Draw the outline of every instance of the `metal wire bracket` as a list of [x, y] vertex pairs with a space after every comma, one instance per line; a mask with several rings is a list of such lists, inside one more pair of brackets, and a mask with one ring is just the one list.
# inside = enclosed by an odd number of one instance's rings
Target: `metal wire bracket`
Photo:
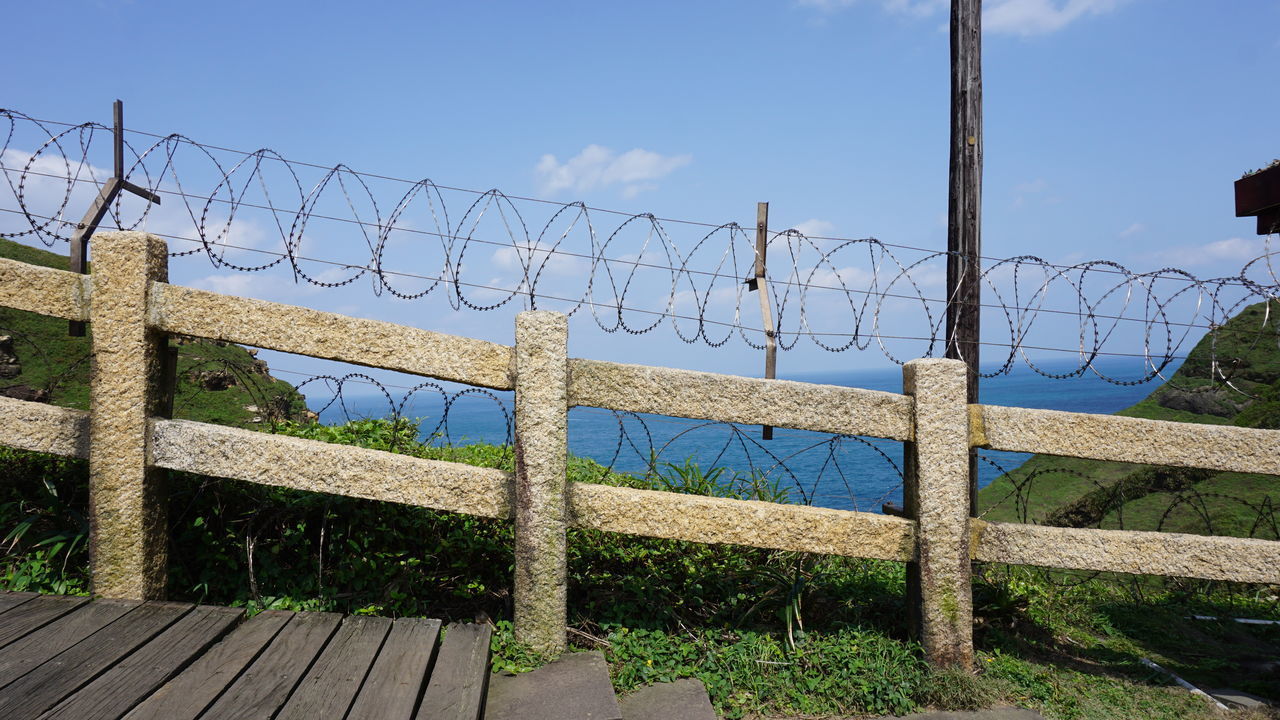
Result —
[[[766, 337], [765, 360], [765, 378], [773, 380], [776, 376], [776, 357], [777, 349], [776, 334], [773, 321], [767, 282], [767, 254], [768, 202], [757, 203], [757, 218], [754, 274], [743, 281], [750, 291], [758, 291], [762, 315], [762, 326]], [[762, 439], [769, 440], [773, 438], [773, 427], [762, 425]]]
[[[85, 275], [87, 271], [87, 242], [122, 189], [158, 205], [162, 202], [157, 195], [125, 179], [123, 109], [122, 101], [117, 98], [113, 106], [114, 173], [103, 186], [74, 232], [70, 242], [70, 271]], [[86, 334], [85, 321], [72, 320], [69, 324], [69, 336], [82, 337]]]

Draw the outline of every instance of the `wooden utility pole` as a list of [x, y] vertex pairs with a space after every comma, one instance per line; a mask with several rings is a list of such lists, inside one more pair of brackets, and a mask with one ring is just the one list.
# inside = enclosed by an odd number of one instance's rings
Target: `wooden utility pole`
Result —
[[[946, 357], [965, 361], [968, 368], [968, 402], [978, 403], [978, 378], [981, 294], [980, 288], [982, 148], [981, 0], [952, 0], [950, 30], [951, 82], [951, 111], [949, 180]], [[970, 452], [970, 508], [972, 516], [977, 514], [977, 454]]]

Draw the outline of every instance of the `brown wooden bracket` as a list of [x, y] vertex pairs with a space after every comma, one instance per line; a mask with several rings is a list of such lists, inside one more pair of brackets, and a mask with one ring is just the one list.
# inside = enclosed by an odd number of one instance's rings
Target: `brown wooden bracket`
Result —
[[1265, 169], [1241, 178], [1234, 183], [1236, 208], [1236, 217], [1244, 217], [1252, 216], [1257, 218], [1257, 234], [1266, 235], [1280, 231], [1280, 165], [1273, 165]]

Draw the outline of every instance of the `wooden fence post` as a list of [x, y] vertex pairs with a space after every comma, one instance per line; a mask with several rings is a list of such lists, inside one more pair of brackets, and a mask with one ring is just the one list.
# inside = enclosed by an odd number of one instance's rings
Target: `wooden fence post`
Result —
[[565, 648], [567, 616], [566, 483], [568, 394], [567, 387], [567, 316], [549, 311], [527, 311], [517, 315], [515, 337], [515, 458], [516, 462], [514, 619], [516, 639], [544, 652], [555, 653]]
[[903, 365], [904, 393], [915, 398], [914, 441], [906, 444], [905, 501], [908, 516], [916, 520], [917, 562], [909, 565], [909, 601], [914, 605], [913, 624], [929, 662], [937, 667], [973, 667], [971, 568], [969, 522], [969, 420], [967, 396], [967, 369], [963, 360], [923, 359]]
[[149, 466], [149, 418], [160, 411], [160, 381], [165, 336], [147, 325], [147, 296], [151, 281], [167, 281], [167, 246], [162, 239], [136, 231], [98, 234], [91, 239], [92, 271], [94, 282], [90, 315], [93, 355], [90, 412], [90, 544], [93, 592], [106, 598], [159, 599], [165, 595], [167, 567], [167, 498], [163, 484], [165, 472]]

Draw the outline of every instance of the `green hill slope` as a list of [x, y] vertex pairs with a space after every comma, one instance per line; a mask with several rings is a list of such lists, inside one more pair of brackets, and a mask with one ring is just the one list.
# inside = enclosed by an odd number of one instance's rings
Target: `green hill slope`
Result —
[[[1099, 527], [1277, 538], [1276, 520], [1272, 497], [1280, 501], [1280, 487], [1275, 476], [1195, 470], [1036, 455], [1019, 468], [1001, 477], [979, 493], [979, 507], [985, 519], [1080, 527]], [[1220, 328], [1202, 338], [1168, 382], [1119, 415], [1174, 421], [1280, 429], [1280, 334], [1276, 333], [1280, 303], [1264, 302], [1247, 307]]]
[[[174, 418], [249, 427], [276, 419], [299, 419], [306, 414], [304, 398], [291, 385], [272, 377], [265, 363], [254, 358], [254, 351], [232, 344], [176, 336], [169, 341], [178, 348], [178, 380], [175, 393]], [[91, 365], [90, 337], [69, 337], [67, 321], [43, 315], [0, 307], [0, 395], [83, 409], [88, 409]], [[0, 238], [0, 256], [30, 264], [65, 269], [68, 265], [67, 257]]]

